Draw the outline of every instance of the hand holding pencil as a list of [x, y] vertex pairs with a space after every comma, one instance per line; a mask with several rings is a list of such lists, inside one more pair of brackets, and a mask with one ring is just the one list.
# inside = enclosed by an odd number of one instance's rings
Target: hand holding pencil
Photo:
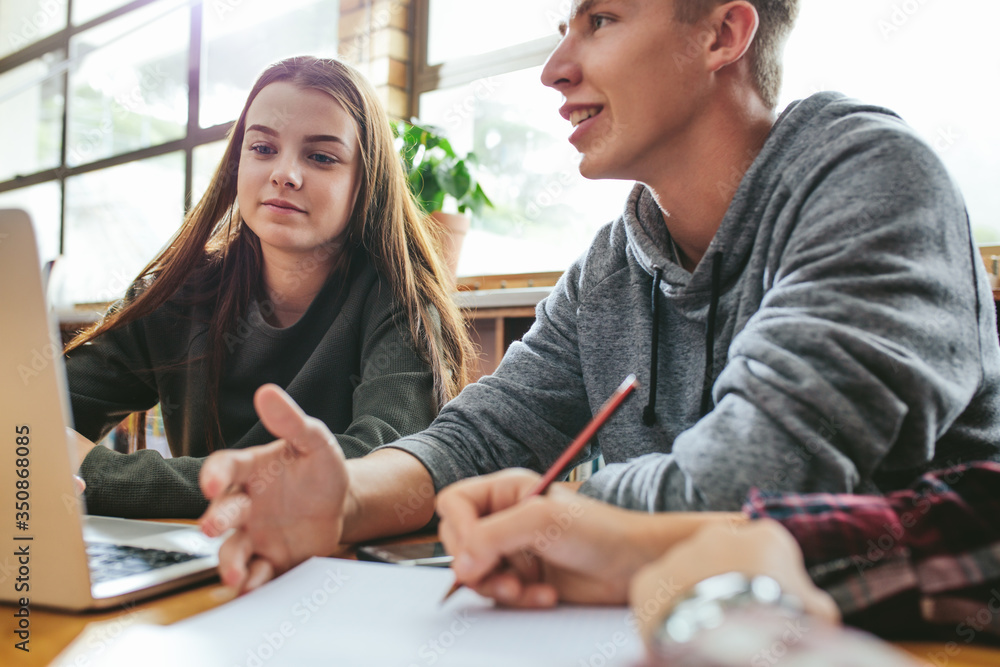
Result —
[[[558, 599], [585, 602], [623, 603], [626, 598], [628, 576], [646, 561], [631, 563], [630, 554], [624, 554], [607, 540], [594, 540], [590, 533], [597, 531], [612, 537], [624, 524], [619, 510], [559, 487], [549, 487], [638, 383], [630, 375], [543, 478], [527, 470], [510, 470], [458, 483], [443, 491], [438, 498], [438, 512], [441, 519], [440, 535], [448, 551], [457, 557], [453, 565], [458, 582], [471, 585], [476, 590], [505, 604], [517, 606], [551, 606]], [[587, 521], [578, 521], [586, 513]]]

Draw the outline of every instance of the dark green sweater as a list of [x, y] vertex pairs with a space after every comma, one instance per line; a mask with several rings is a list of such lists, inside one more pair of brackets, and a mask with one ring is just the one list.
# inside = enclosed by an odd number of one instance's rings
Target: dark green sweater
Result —
[[[328, 282], [298, 323], [280, 330], [266, 323], [256, 300], [250, 304], [247, 316], [229, 338], [229, 352], [220, 386], [218, 418], [226, 447], [241, 448], [268, 443], [274, 439], [259, 422], [251, 401], [257, 387], [269, 381], [283, 387], [308, 414], [326, 422], [348, 457], [362, 456], [374, 448], [425, 428], [435, 416], [431, 370], [412, 348], [403, 312], [394, 300], [391, 289], [368, 262], [360, 259], [353, 262], [347, 279]], [[129, 517], [198, 517], [208, 505], [198, 486], [199, 470], [208, 453], [204, 438], [206, 413], [205, 361], [209, 308], [166, 304], [147, 317], [105, 335], [71, 353], [66, 361], [75, 429], [94, 442], [102, 438], [128, 414], [161, 404], [165, 431], [174, 458], [165, 459], [150, 449], [127, 455], [97, 446], [85, 457], [79, 472], [87, 483], [86, 498], [89, 513]]]

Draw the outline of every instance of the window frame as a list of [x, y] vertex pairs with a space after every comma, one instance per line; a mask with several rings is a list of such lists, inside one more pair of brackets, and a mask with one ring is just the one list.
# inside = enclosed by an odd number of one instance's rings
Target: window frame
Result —
[[555, 34], [485, 53], [451, 60], [432, 65], [428, 63], [428, 45], [430, 26], [430, 3], [434, 0], [414, 0], [413, 62], [412, 93], [410, 99], [410, 117], [418, 117], [420, 96], [425, 93], [472, 83], [477, 80], [489, 77], [518, 71], [542, 65], [561, 39]]
[[53, 75], [60, 77], [64, 102], [62, 111], [60, 141], [60, 157], [58, 166], [28, 174], [17, 175], [11, 179], [0, 182], [0, 194], [45, 183], [58, 182], [60, 192], [59, 215], [59, 253], [65, 253], [66, 219], [66, 180], [75, 176], [180, 151], [185, 153], [184, 198], [184, 212], [191, 210], [194, 164], [194, 149], [202, 145], [225, 139], [235, 120], [205, 128], [200, 127], [199, 119], [203, 48], [202, 31], [204, 0], [189, 0], [187, 6], [189, 15], [188, 90], [188, 114], [185, 135], [178, 139], [74, 166], [67, 165], [67, 143], [69, 103], [69, 70], [73, 63], [69, 56], [71, 39], [79, 34], [155, 3], [160, 0], [133, 0], [124, 5], [78, 25], [71, 24], [73, 0], [67, 0], [66, 9], [67, 24], [63, 29], [0, 59], [0, 75], [39, 58], [49, 53], [61, 51], [66, 55]]

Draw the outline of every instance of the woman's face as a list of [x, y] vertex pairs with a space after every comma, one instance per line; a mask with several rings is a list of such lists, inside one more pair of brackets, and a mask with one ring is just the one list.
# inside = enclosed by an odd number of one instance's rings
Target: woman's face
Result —
[[304, 89], [288, 82], [275, 82], [264, 87], [250, 105], [246, 118], [246, 129], [240, 156], [237, 185], [237, 199], [242, 218], [260, 239], [266, 262], [281, 256], [286, 260], [327, 265], [331, 260], [336, 243], [345, 231], [358, 194], [360, 157], [355, 123], [342, 106], [326, 93], [313, 89]]

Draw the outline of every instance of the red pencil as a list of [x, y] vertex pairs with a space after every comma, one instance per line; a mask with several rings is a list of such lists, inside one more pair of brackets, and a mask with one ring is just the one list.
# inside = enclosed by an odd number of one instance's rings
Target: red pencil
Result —
[[[525, 498], [542, 495], [570, 462], [592, 439], [597, 432], [615, 412], [625, 399], [639, 384], [635, 375], [629, 374], [617, 389], [563, 453], [550, 467], [533, 490]], [[464, 585], [456, 581], [440, 602], [444, 602]]]

